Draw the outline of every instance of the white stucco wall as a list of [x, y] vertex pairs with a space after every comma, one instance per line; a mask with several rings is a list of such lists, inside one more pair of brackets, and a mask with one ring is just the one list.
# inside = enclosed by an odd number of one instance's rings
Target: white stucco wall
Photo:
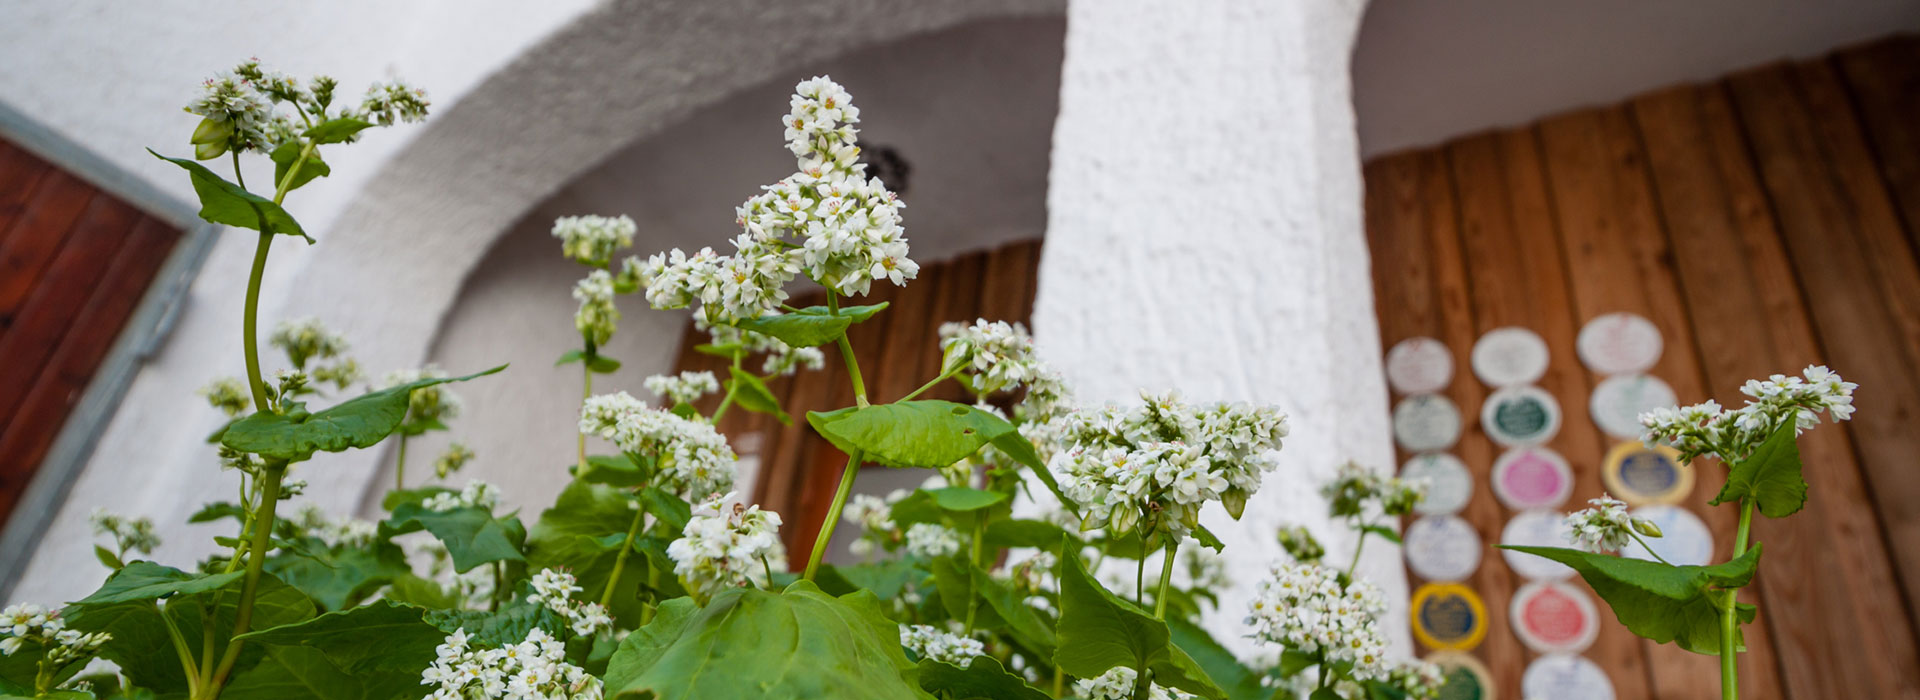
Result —
[[[1316, 489], [1345, 458], [1391, 469], [1392, 456], [1362, 223], [1358, 164], [1345, 67], [1361, 4], [1348, 0], [1161, 2], [1150, 0], [1106, 0], [1071, 4], [1059, 120], [1055, 129], [1047, 240], [1034, 323], [1041, 351], [1060, 366], [1083, 399], [1132, 401], [1138, 388], [1181, 388], [1191, 400], [1243, 400], [1282, 406], [1293, 430], [1282, 451], [1282, 462], [1236, 523], [1215, 507], [1202, 520], [1228, 544], [1235, 587], [1221, 593], [1221, 612], [1208, 622], [1217, 639], [1243, 652], [1253, 651], [1239, 620], [1265, 564], [1281, 557], [1273, 532], [1282, 523], [1299, 522], [1315, 527], [1336, 557], [1351, 551], [1352, 538], [1332, 533]], [[1405, 578], [1393, 547], [1369, 547], [1360, 568], [1404, 608]], [[1401, 651], [1410, 650], [1404, 628], [1393, 627]]]

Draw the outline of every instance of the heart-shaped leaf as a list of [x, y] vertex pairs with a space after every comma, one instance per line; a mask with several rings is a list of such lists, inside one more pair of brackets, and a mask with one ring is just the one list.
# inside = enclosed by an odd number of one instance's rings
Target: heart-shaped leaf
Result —
[[736, 403], [750, 411], [772, 415], [784, 425], [791, 424], [791, 418], [780, 406], [778, 400], [759, 377], [735, 367], [728, 368], [731, 374], [729, 391], [733, 393]]
[[809, 423], [827, 440], [849, 454], [859, 451], [866, 460], [892, 467], [945, 468], [974, 454], [989, 441], [1017, 431], [1003, 419], [971, 406], [941, 400], [923, 400], [840, 409], [828, 413], [808, 412]]
[[220, 177], [204, 166], [191, 160], [166, 157], [148, 149], [154, 156], [187, 170], [202, 207], [197, 215], [209, 222], [270, 233], [301, 236], [311, 242], [297, 221], [279, 205], [267, 198], [252, 193]]
[[941, 698], [1008, 700], [1050, 700], [1050, 696], [1026, 683], [1024, 679], [1007, 671], [994, 657], [982, 655], [974, 657], [967, 667], [961, 668], [942, 662], [929, 659], [922, 660], [919, 667], [919, 677], [921, 688]]
[[476, 507], [464, 507], [443, 511], [434, 511], [419, 503], [399, 505], [388, 520], [380, 524], [383, 538], [426, 529], [445, 545], [457, 571], [463, 573], [479, 565], [499, 561], [525, 561], [509, 526], [485, 509]]
[[[1565, 548], [1504, 545], [1500, 547], [1539, 556], [1570, 566], [1608, 603], [1621, 623], [1636, 635], [1661, 643], [1671, 642], [1696, 653], [1715, 655], [1720, 652], [1720, 611], [1711, 597], [1717, 589], [1745, 587], [1757, 569], [1761, 549], [1759, 544], [1734, 560], [1711, 566], [1676, 566], [1655, 562]], [[1754, 608], [1742, 605], [1739, 612], [1743, 622], [1753, 620]]]
[[1750, 498], [1764, 516], [1781, 519], [1799, 511], [1806, 503], [1808, 486], [1802, 475], [1802, 460], [1798, 449], [1796, 425], [1793, 420], [1786, 420], [1748, 458], [1732, 465], [1722, 490], [1710, 503], [1714, 505]]
[[291, 462], [308, 460], [315, 451], [339, 452], [351, 448], [364, 448], [376, 444], [398, 429], [408, 413], [409, 396], [413, 390], [444, 383], [465, 381], [505, 370], [506, 364], [485, 371], [460, 377], [424, 379], [368, 393], [315, 413], [308, 413], [297, 404], [285, 414], [258, 412], [233, 423], [222, 437], [222, 444], [234, 450]]
[[841, 308], [837, 314], [822, 305], [740, 321], [734, 324], [738, 328], [771, 336], [794, 348], [813, 347], [837, 341], [851, 324], [864, 321], [888, 306], [884, 302], [878, 305]]
[[1147, 668], [1153, 672], [1155, 683], [1216, 700], [1227, 697], [1200, 666], [1181, 649], [1171, 644], [1167, 624], [1109, 592], [1095, 581], [1076, 556], [1062, 556], [1059, 568], [1061, 616], [1057, 626], [1058, 647], [1053, 655], [1054, 662], [1071, 675], [1092, 679], [1115, 667]]

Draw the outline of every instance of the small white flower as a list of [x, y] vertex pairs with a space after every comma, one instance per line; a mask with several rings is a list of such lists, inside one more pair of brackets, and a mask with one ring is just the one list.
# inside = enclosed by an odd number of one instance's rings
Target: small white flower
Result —
[[1376, 586], [1361, 579], [1342, 585], [1341, 572], [1315, 565], [1274, 565], [1269, 578], [1259, 583], [1244, 623], [1253, 630], [1248, 636], [1258, 641], [1309, 654], [1323, 653], [1328, 662], [1353, 665], [1349, 676], [1358, 682], [1383, 677], [1388, 673], [1385, 656], [1388, 643], [1377, 619], [1387, 610], [1384, 596]]
[[683, 418], [668, 411], [651, 408], [624, 391], [589, 398], [583, 404], [580, 431], [612, 440], [622, 451], [658, 458], [660, 471], [655, 484], [692, 502], [732, 487], [737, 467], [737, 456], [722, 436], [706, 421]]
[[497, 649], [475, 649], [462, 628], [449, 635], [436, 650], [436, 660], [421, 673], [421, 684], [435, 687], [428, 697], [451, 700], [468, 700], [474, 698], [504, 698], [510, 700], [599, 700], [604, 696], [601, 681], [565, 660], [565, 647], [542, 629], [532, 628], [522, 642]]
[[1633, 519], [1627, 514], [1625, 502], [1604, 495], [1589, 501], [1592, 507], [1568, 515], [1565, 520], [1569, 530], [1567, 538], [1580, 549], [1592, 552], [1615, 552], [1625, 547], [1632, 538]]
[[574, 299], [580, 303], [575, 315], [575, 326], [584, 338], [595, 345], [604, 345], [615, 332], [620, 315], [614, 302], [615, 289], [612, 274], [605, 270], [597, 269], [575, 284], [572, 294]]
[[627, 216], [609, 217], [589, 215], [556, 218], [552, 230], [552, 236], [563, 240], [563, 254], [579, 262], [597, 267], [603, 267], [610, 261], [616, 250], [632, 245], [637, 228], [635, 222]]
[[984, 653], [984, 646], [980, 641], [949, 632], [927, 625], [901, 625], [900, 630], [901, 644], [920, 657], [964, 668], [970, 664], [973, 658]]
[[[1118, 666], [1110, 669], [1097, 678], [1077, 680], [1074, 685], [1076, 696], [1085, 700], [1132, 700], [1138, 671], [1130, 667]], [[1182, 691], [1149, 683], [1148, 697], [1152, 700], [1187, 700], [1196, 697]]]
[[905, 546], [908, 554], [929, 559], [952, 555], [961, 549], [962, 543], [959, 533], [952, 529], [934, 523], [915, 523], [907, 529]]
[[702, 371], [698, 372], [684, 371], [675, 376], [671, 375], [652, 375], [646, 378], [643, 383], [646, 389], [662, 399], [669, 405], [685, 403], [690, 404], [707, 395], [720, 392], [721, 384], [712, 372]]
[[688, 588], [704, 599], [729, 589], [764, 584], [766, 573], [773, 569], [786, 569], [785, 549], [777, 534], [782, 522], [779, 514], [738, 503], [734, 492], [704, 500], [694, 511], [680, 538], [668, 545], [668, 556], [676, 562], [675, 573]]

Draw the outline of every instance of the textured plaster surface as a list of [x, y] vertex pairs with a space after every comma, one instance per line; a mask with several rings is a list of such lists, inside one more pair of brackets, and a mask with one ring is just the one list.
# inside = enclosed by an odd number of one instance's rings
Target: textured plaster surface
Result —
[[[1366, 249], [1358, 203], [1362, 194], [1345, 66], [1361, 4], [1345, 0], [1162, 2], [1144, 0], [1071, 3], [1059, 120], [1055, 128], [1047, 239], [1034, 321], [1042, 354], [1064, 368], [1083, 399], [1133, 401], [1137, 389], [1179, 387], [1192, 400], [1241, 400], [1281, 405], [1291, 417], [1281, 463], [1236, 523], [1215, 507], [1202, 520], [1230, 546], [1233, 584], [1208, 624], [1221, 641], [1244, 653], [1254, 651], [1239, 621], [1266, 564], [1282, 558], [1273, 531], [1284, 522], [1304, 522], [1321, 534], [1335, 557], [1351, 552], [1352, 538], [1333, 535], [1315, 488], [1344, 459], [1393, 468]], [[1393, 547], [1368, 547], [1361, 569], [1403, 607], [1406, 582]], [[1405, 629], [1395, 625], [1396, 644], [1408, 650]]]

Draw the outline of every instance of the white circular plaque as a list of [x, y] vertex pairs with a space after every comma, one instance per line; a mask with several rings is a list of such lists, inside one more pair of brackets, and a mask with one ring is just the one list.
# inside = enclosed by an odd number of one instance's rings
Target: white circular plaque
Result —
[[1522, 694], [1526, 699], [1581, 700], [1616, 700], [1615, 690], [1605, 671], [1592, 661], [1574, 654], [1549, 654], [1540, 657], [1528, 665], [1522, 679]]
[[1646, 318], [1630, 313], [1611, 313], [1594, 318], [1583, 327], [1576, 340], [1576, 349], [1582, 361], [1594, 372], [1605, 375], [1643, 372], [1653, 367], [1661, 356], [1663, 345], [1662, 335], [1656, 326]]
[[1515, 592], [1510, 605], [1509, 620], [1522, 643], [1530, 649], [1543, 654], [1565, 653], [1576, 654], [1590, 647], [1597, 637], [1600, 622], [1597, 607], [1585, 592], [1565, 582], [1551, 581], [1536, 581], [1525, 585]]
[[1523, 327], [1511, 326], [1489, 331], [1476, 342], [1471, 355], [1471, 364], [1476, 375], [1489, 386], [1498, 387], [1533, 383], [1545, 374], [1549, 359], [1547, 343], [1536, 333]]
[[1435, 393], [1445, 388], [1451, 381], [1454, 369], [1452, 353], [1442, 341], [1428, 337], [1416, 337], [1403, 340], [1395, 344], [1386, 355], [1385, 364], [1388, 380], [1394, 390], [1404, 395]]
[[1555, 508], [1564, 505], [1573, 488], [1575, 477], [1567, 460], [1554, 450], [1543, 446], [1523, 446], [1508, 450], [1495, 460], [1490, 475], [1491, 486], [1497, 498], [1508, 507], [1515, 510]]
[[1394, 435], [1400, 446], [1410, 452], [1422, 452], [1447, 449], [1457, 441], [1460, 435], [1462, 422], [1459, 410], [1450, 399], [1435, 393], [1405, 397], [1396, 405], [1393, 416]]
[[[1502, 545], [1566, 547], [1571, 546], [1567, 538], [1568, 529], [1563, 513], [1547, 510], [1528, 510], [1515, 515], [1503, 528], [1501, 539]], [[1524, 579], [1548, 581], [1568, 579], [1576, 573], [1573, 569], [1552, 560], [1526, 553], [1512, 550], [1501, 550], [1502, 557], [1513, 571]]]
[[1595, 387], [1590, 399], [1590, 412], [1596, 425], [1609, 436], [1619, 440], [1639, 440], [1643, 432], [1638, 415], [1655, 408], [1670, 407], [1677, 405], [1677, 396], [1671, 387], [1659, 378], [1643, 374], [1618, 374], [1604, 379]]
[[1561, 426], [1561, 412], [1557, 400], [1545, 390], [1533, 385], [1515, 385], [1501, 388], [1491, 393], [1484, 401], [1481, 412], [1481, 424], [1488, 437], [1501, 446], [1537, 445], [1544, 444], [1556, 436]]
[[1447, 453], [1424, 453], [1410, 458], [1402, 467], [1399, 477], [1404, 480], [1420, 480], [1426, 483], [1425, 497], [1415, 507], [1416, 512], [1423, 515], [1454, 514], [1462, 510], [1472, 498], [1473, 482], [1471, 474], [1461, 459]]
[[[1650, 505], [1633, 509], [1630, 514], [1651, 521], [1662, 531], [1662, 538], [1643, 538], [1651, 548], [1669, 563], [1682, 566], [1692, 565], [1703, 566], [1712, 563], [1714, 545], [1710, 529], [1702, 519], [1685, 508], [1669, 505]], [[1639, 542], [1630, 540], [1620, 554], [1646, 560], [1655, 560]]]
[[1454, 515], [1428, 515], [1409, 525], [1403, 536], [1403, 551], [1410, 569], [1420, 577], [1429, 581], [1451, 582], [1464, 580], [1476, 570], [1480, 562], [1483, 542], [1470, 523]]

